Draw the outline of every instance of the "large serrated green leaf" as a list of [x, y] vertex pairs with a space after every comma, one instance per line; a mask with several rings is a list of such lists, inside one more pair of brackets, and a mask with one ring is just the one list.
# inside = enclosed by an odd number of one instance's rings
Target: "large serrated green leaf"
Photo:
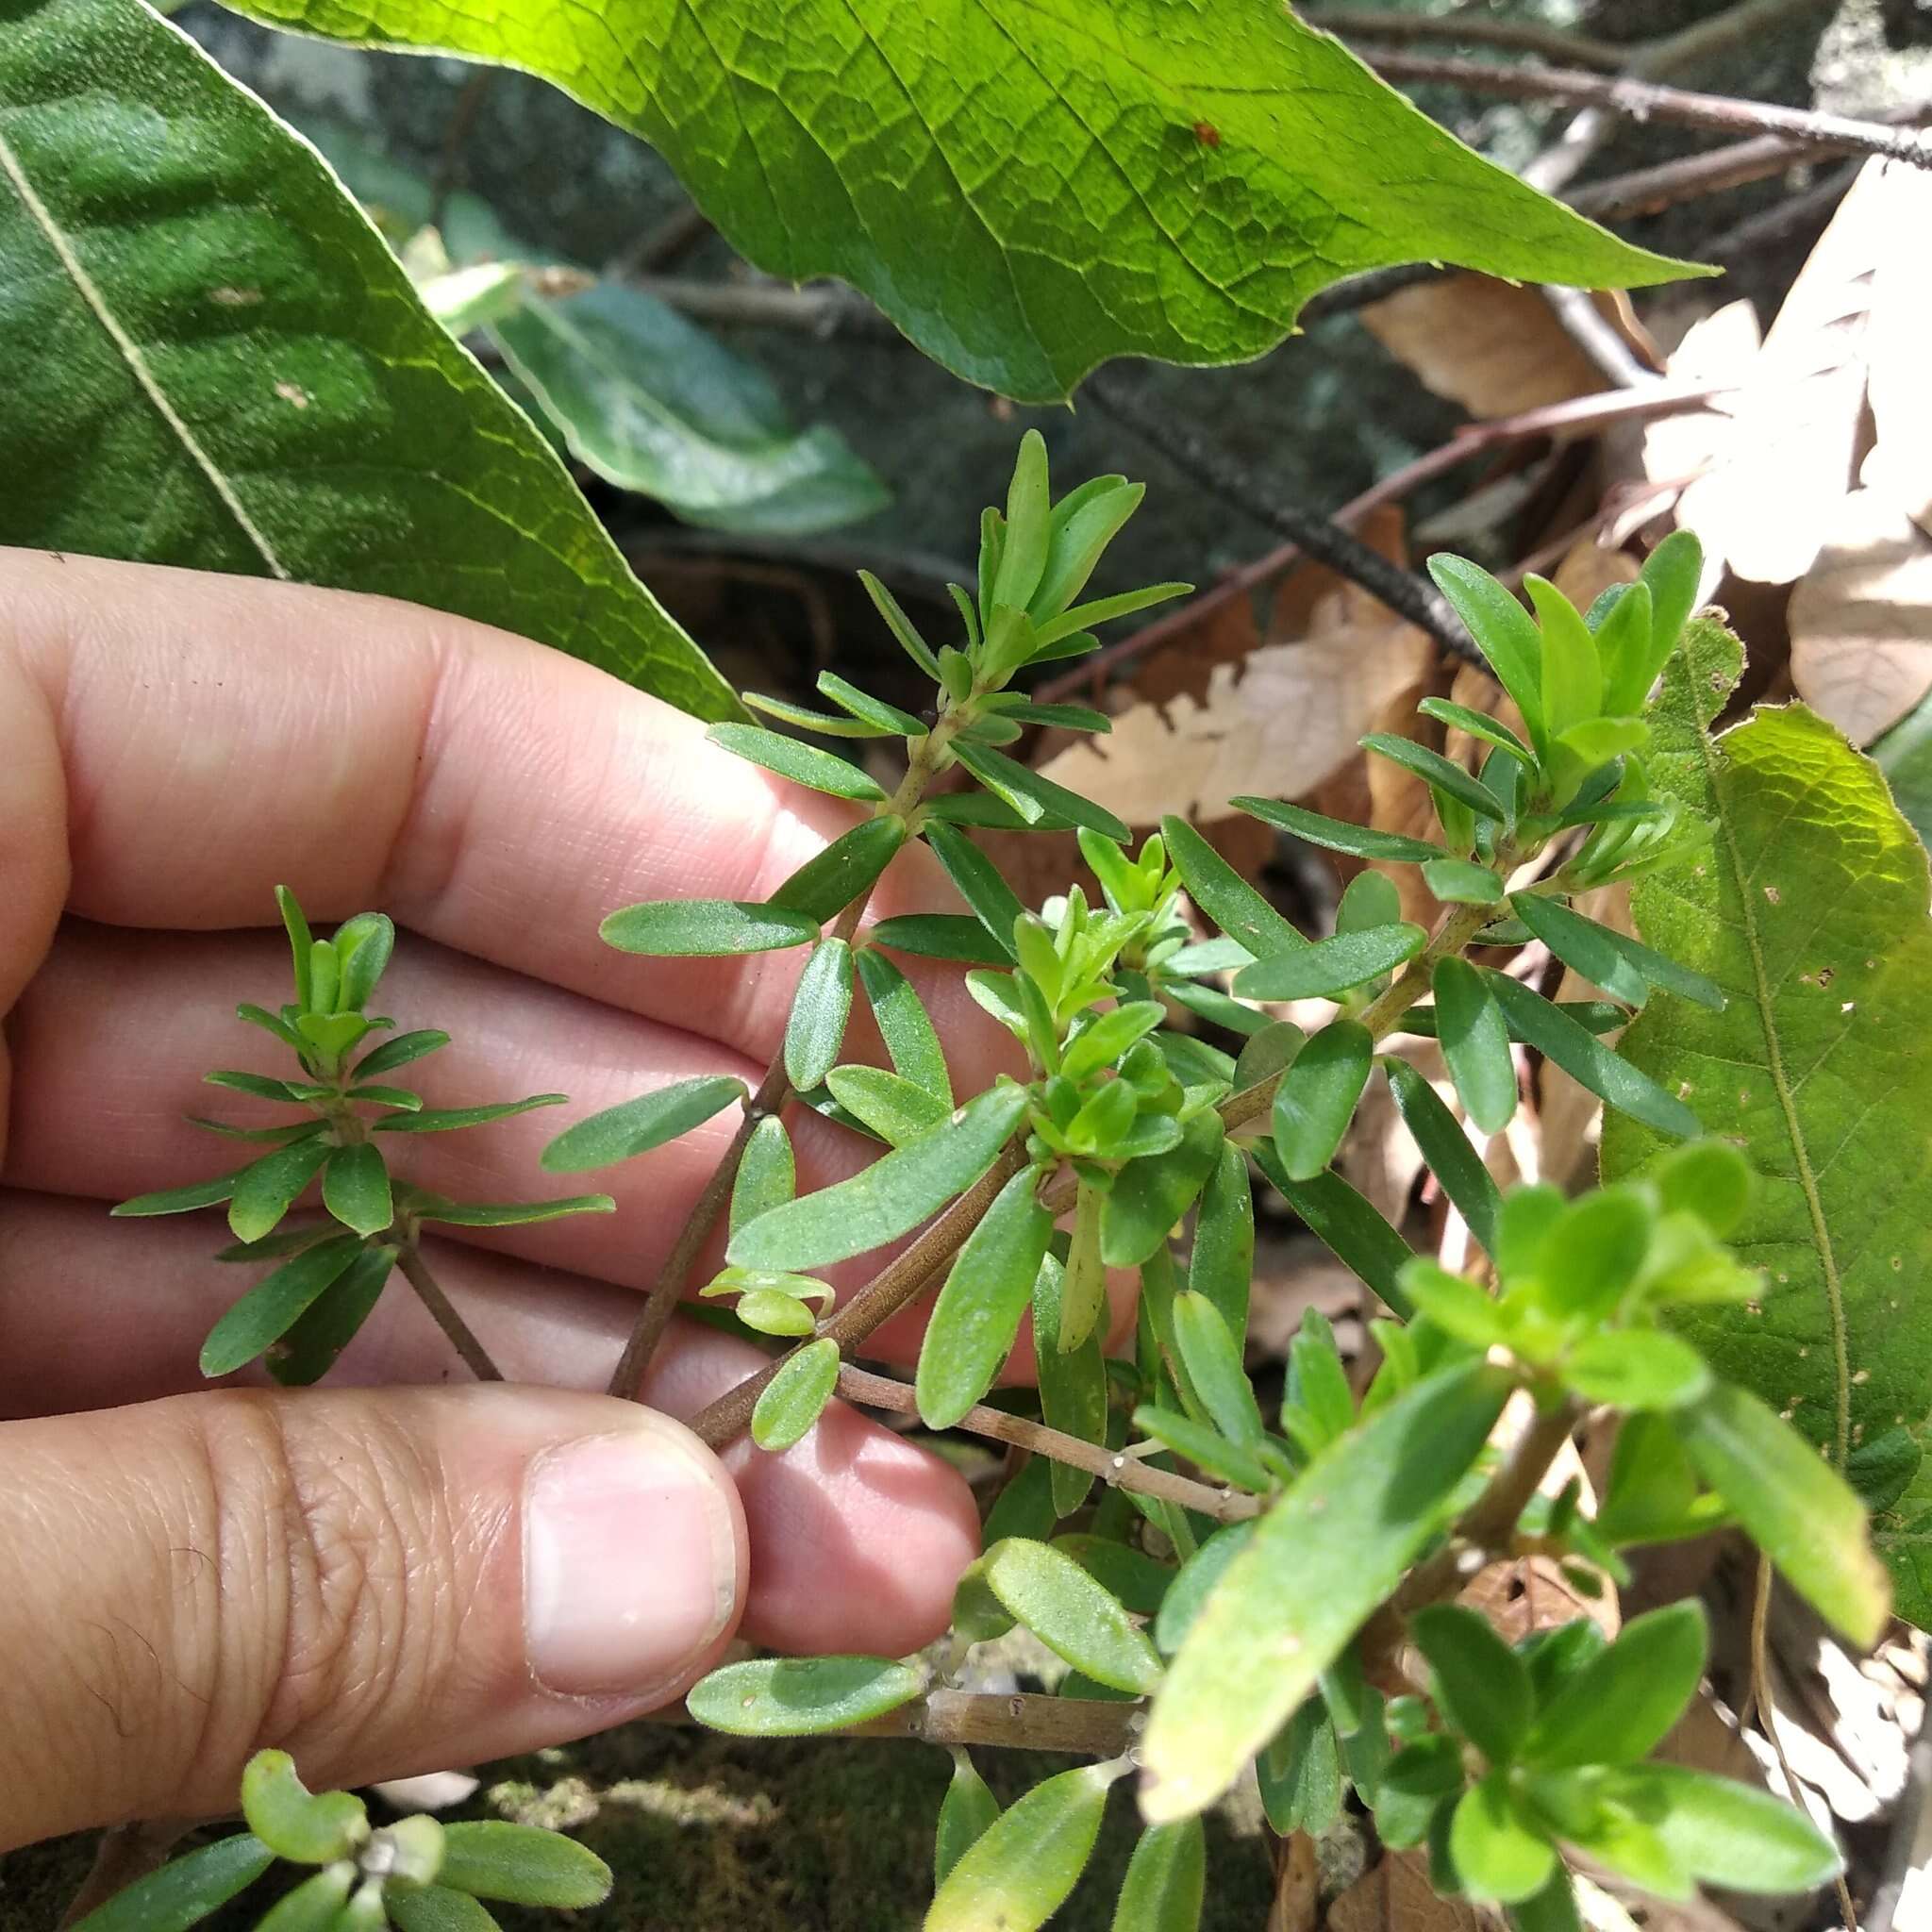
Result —
[[[1715, 819], [1713, 848], [1639, 885], [1633, 911], [1647, 941], [1718, 981], [1729, 998], [1721, 1014], [1661, 994], [1624, 1034], [1620, 1052], [1687, 1099], [1707, 1128], [1741, 1145], [1761, 1180], [1732, 1243], [1766, 1274], [1763, 1294], [1750, 1307], [1696, 1307], [1681, 1319], [1720, 1374], [1763, 1396], [1842, 1467], [1863, 1446], [1898, 1428], [1922, 1450], [1932, 1410], [1932, 1328], [1922, 1296], [1932, 1260], [1932, 1221], [1924, 1208], [1932, 1174], [1932, 945], [1926, 852], [1892, 803], [1878, 771], [1805, 707], [1768, 708], [1714, 739], [1706, 733], [1738, 673], [1738, 645], [1717, 625], [1692, 624], [1657, 702], [1653, 769], [1659, 789]], [[1876, 1541], [1897, 1582], [1901, 1614], [1932, 1623], [1932, 1474], [1922, 1464], [1901, 1496], [1876, 1519]], [[1602, 1158], [1607, 1178], [1635, 1172], [1660, 1151], [1657, 1139], [1614, 1114], [1606, 1120]]]
[[381, 592], [499, 625], [579, 656], [701, 717], [741, 717], [737, 699], [688, 637], [635, 579], [543, 439], [422, 307], [398, 263], [312, 149], [215, 68], [185, 36], [137, 0], [0, 0], [0, 541]]
[[1256, 355], [1278, 342], [1309, 295], [1341, 275], [1391, 262], [1437, 258], [1515, 277], [1599, 285], [1656, 282], [1682, 270], [1608, 236], [1473, 154], [1391, 91], [1339, 42], [1300, 24], [1277, 0], [1128, 0], [1102, 8], [1061, 0], [942, 0], [916, 8], [879, 0], [608, 1], [595, 9], [559, 9], [541, 0], [458, 10], [426, 0], [251, 0], [243, 10], [312, 34], [457, 52], [533, 70], [659, 149], [730, 242], [761, 267], [791, 281], [837, 274], [864, 290], [921, 347], [958, 374], [1025, 401], [1059, 400], [1096, 364], [1122, 354], [1211, 365]]

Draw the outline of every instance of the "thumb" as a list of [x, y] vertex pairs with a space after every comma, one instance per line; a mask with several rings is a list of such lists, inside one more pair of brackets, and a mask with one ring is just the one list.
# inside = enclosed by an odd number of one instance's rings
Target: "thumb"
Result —
[[199, 1817], [231, 1810], [246, 1757], [269, 1744], [291, 1751], [311, 1787], [341, 1786], [534, 1749], [601, 1728], [675, 1697], [716, 1657], [737, 1623], [747, 1575], [746, 1529], [735, 1490], [712, 1454], [677, 1423], [626, 1402], [527, 1387], [487, 1385], [463, 1390], [203, 1393], [109, 1411], [0, 1425], [0, 1849], [77, 1827], [145, 1816]]

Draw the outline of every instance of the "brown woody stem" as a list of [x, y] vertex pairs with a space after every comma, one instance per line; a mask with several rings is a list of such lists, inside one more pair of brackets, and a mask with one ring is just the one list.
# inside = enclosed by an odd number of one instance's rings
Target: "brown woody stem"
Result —
[[[1021, 1692], [1002, 1694], [935, 1688], [897, 1709], [866, 1723], [816, 1733], [815, 1737], [913, 1740], [941, 1746], [974, 1746], [1058, 1752], [1107, 1759], [1120, 1757], [1134, 1747], [1145, 1722], [1145, 1707], [1135, 1704]], [[644, 1722], [686, 1727], [695, 1724], [677, 1705], [649, 1715]]]
[[478, 1381], [501, 1381], [506, 1378], [449, 1299], [424, 1260], [413, 1238], [398, 1249], [396, 1265], [458, 1353]]
[[[1246, 1520], [1261, 1512], [1262, 1499], [1242, 1492], [1214, 1488], [1069, 1435], [1028, 1419], [981, 1405], [974, 1407], [952, 1426], [1090, 1472], [1109, 1485], [1167, 1501], [1222, 1523]], [[919, 1413], [915, 1390], [902, 1382], [845, 1364], [839, 1374], [838, 1393], [854, 1404], [913, 1416]]]

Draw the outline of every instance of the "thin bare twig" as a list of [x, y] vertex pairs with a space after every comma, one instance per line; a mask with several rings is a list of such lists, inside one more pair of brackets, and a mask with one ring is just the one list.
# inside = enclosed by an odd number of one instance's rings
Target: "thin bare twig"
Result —
[[503, 1381], [505, 1377], [432, 1274], [413, 1240], [398, 1249], [396, 1265], [466, 1365], [478, 1381]]
[[[1068, 1435], [1039, 1423], [977, 1404], [952, 1426], [1012, 1445], [1091, 1473], [1114, 1487], [1165, 1500], [1224, 1524], [1248, 1519], [1261, 1512], [1262, 1499], [1238, 1491], [1221, 1490], [1143, 1463], [1137, 1458]], [[917, 1393], [909, 1385], [848, 1365], [841, 1368], [837, 1392], [851, 1403], [909, 1415], [918, 1414]]]
[[1607, 75], [1526, 64], [1509, 66], [1461, 58], [1393, 53], [1376, 56], [1372, 63], [1387, 80], [1450, 84], [1474, 92], [1595, 108], [1640, 121], [1653, 121], [1745, 135], [1776, 133], [1802, 144], [1863, 153], [1932, 169], [1932, 138], [1918, 130], [1840, 115], [1685, 90], [1630, 75]]
[[[1033, 1693], [972, 1692], [939, 1686], [891, 1713], [860, 1724], [815, 1733], [814, 1737], [912, 1740], [931, 1744], [1008, 1748], [1063, 1753], [1108, 1760], [1122, 1756], [1136, 1744], [1145, 1723], [1145, 1708], [1138, 1704]], [[647, 1714], [641, 1722], [681, 1728], [698, 1727], [680, 1705]]]
[[1624, 45], [1530, 22], [1491, 19], [1464, 10], [1441, 14], [1421, 14], [1366, 9], [1324, 9], [1303, 14], [1306, 24], [1345, 39], [1394, 42], [1436, 41], [1535, 54], [1580, 66], [1617, 71], [1624, 67], [1632, 49]]

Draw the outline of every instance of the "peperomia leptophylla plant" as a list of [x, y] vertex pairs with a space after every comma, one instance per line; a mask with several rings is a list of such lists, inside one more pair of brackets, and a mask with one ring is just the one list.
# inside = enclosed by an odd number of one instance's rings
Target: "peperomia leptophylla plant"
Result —
[[[460, 1131], [565, 1100], [560, 1093], [460, 1108], [427, 1108], [417, 1092], [391, 1084], [389, 1075], [449, 1044], [449, 1035], [432, 1028], [395, 1033], [395, 1021], [365, 1012], [395, 946], [393, 925], [384, 914], [361, 913], [344, 923], [329, 940], [315, 940], [292, 892], [283, 886], [276, 895], [292, 954], [295, 998], [275, 1012], [244, 1002], [238, 1016], [272, 1036], [296, 1058], [295, 1078], [225, 1069], [206, 1075], [209, 1084], [303, 1110], [307, 1117], [275, 1126], [241, 1126], [191, 1115], [192, 1124], [229, 1139], [267, 1144], [272, 1151], [215, 1179], [126, 1200], [112, 1210], [117, 1216], [156, 1216], [225, 1205], [234, 1242], [217, 1255], [223, 1262], [277, 1264], [218, 1321], [203, 1346], [199, 1363], [205, 1375], [225, 1375], [262, 1357], [275, 1379], [290, 1387], [311, 1383], [326, 1373], [373, 1311], [392, 1272], [399, 1269], [479, 1379], [502, 1377], [437, 1283], [419, 1252], [425, 1224], [492, 1228], [613, 1208], [610, 1196], [591, 1195], [508, 1204], [460, 1204], [392, 1174], [377, 1136]], [[311, 1187], [318, 1184], [324, 1217], [282, 1224]], [[391, 1036], [363, 1053], [372, 1033]]]
[[[1854, 1492], [1776, 1414], [1724, 1379], [1673, 1326], [1679, 1310], [1751, 1298], [1758, 1277], [1724, 1245], [1752, 1186], [1745, 1162], [1606, 1039], [1651, 997], [1722, 1004], [1713, 984], [1574, 908], [1573, 897], [1695, 852], [1709, 828], [1653, 792], [1645, 762], [1647, 694], [1690, 622], [1701, 558], [1680, 535], [1586, 614], [1532, 577], [1533, 615], [1484, 573], [1453, 558], [1432, 563], [1524, 726], [1430, 698], [1422, 711], [1483, 747], [1476, 770], [1402, 736], [1364, 741], [1428, 788], [1441, 836], [1394, 836], [1259, 797], [1235, 804], [1292, 836], [1383, 866], [1416, 866], [1441, 911], [1416, 924], [1385, 870], [1361, 871], [1341, 895], [1332, 933], [1310, 941], [1179, 819], [1130, 851], [1126, 826], [1006, 755], [1026, 723], [1104, 731], [1100, 713], [1034, 704], [1010, 686], [1028, 666], [1093, 648], [1091, 626], [1173, 593], [1174, 585], [1076, 603], [1140, 491], [1109, 476], [1051, 501], [1043, 444], [1024, 440], [1005, 514], [986, 513], [975, 588], [955, 587], [958, 638], [935, 648], [870, 578], [882, 617], [936, 690], [920, 717], [825, 675], [831, 714], [747, 700], [817, 736], [902, 741], [906, 774], [891, 791], [849, 759], [758, 726], [718, 725], [718, 741], [771, 771], [868, 809], [765, 902], [665, 901], [614, 910], [605, 939], [641, 957], [802, 953], [779, 1053], [758, 1086], [713, 1076], [665, 1087], [575, 1124], [541, 1157], [558, 1173], [636, 1158], [733, 1107], [738, 1125], [646, 1302], [611, 1387], [631, 1395], [681, 1296], [730, 1297], [743, 1324], [791, 1346], [694, 1420], [704, 1440], [785, 1450], [808, 1433], [834, 1394], [1014, 1449], [944, 1642], [920, 1657], [749, 1658], [711, 1673], [688, 1698], [700, 1723], [753, 1737], [892, 1728], [953, 1754], [937, 1825], [931, 1932], [1042, 1925], [1081, 1878], [1112, 1786], [1134, 1776], [1144, 1824], [1113, 1918], [1121, 1932], [1195, 1926], [1208, 1880], [1201, 1813], [1251, 1774], [1275, 1830], [1322, 1832], [1352, 1799], [1388, 1849], [1423, 1849], [1439, 1891], [1505, 1907], [1529, 1932], [1578, 1925], [1572, 1856], [1666, 1899], [1707, 1883], [1804, 1891], [1838, 1872], [1838, 1853], [1801, 1812], [1757, 1790], [1652, 1757], [1699, 1688], [1707, 1632], [1692, 1602], [1634, 1619], [1613, 1641], [1589, 1617], [1507, 1641], [1458, 1595], [1486, 1564], [1529, 1555], [1558, 1564], [1586, 1599], [1628, 1579], [1627, 1551], [1733, 1525], [1853, 1643], [1875, 1639], [1890, 1601]], [[292, 1168], [136, 1207], [265, 1201], [258, 1243], [316, 1174], [338, 1226], [298, 1237], [303, 1255], [391, 1257], [418, 1222], [575, 1209], [453, 1209], [397, 1185], [383, 1224], [350, 1187], [371, 1134], [423, 1123], [409, 1097], [369, 1091], [377, 1055], [344, 1073], [361, 1009], [341, 989], [374, 927], [352, 921], [320, 976], [297, 931], [298, 1005], [261, 1021], [301, 1053], [305, 1079], [275, 1091], [320, 1118], [278, 1134]], [[1463, 1116], [1487, 1135], [1511, 1121], [1526, 1049], [1680, 1145], [1643, 1177], [1571, 1199], [1546, 1185], [1500, 1191], [1449, 1104], [1393, 1042], [1436, 1040]], [[1257, 1171], [1380, 1302], [1354, 1374], [1317, 1313], [1291, 1341], [1282, 1398], [1264, 1408], [1246, 1370]], [[1333, 1165], [1370, 1083], [1379, 1077], [1476, 1249], [1464, 1274], [1420, 1254]], [[1016, 1041], [1013, 1072], [966, 1093], [903, 957], [963, 961], [972, 996]], [[1073, 832], [1097, 888], [1022, 905], [972, 827]], [[1067, 1666], [1054, 1693], [982, 1694], [962, 1681], [972, 1650], [1020, 1624]], [[869, 893], [893, 855], [925, 841], [967, 910], [865, 922]], [[874, 1141], [877, 1157], [849, 1180], [801, 1193], [786, 1111], [801, 1107]], [[1053, 1749], [1087, 1758], [1000, 1810], [967, 1747]], [[910, 1384], [853, 1362], [882, 1321], [938, 1288]], [[1534, 941], [1605, 995], [1557, 1005], [1494, 962]], [[1550, 1475], [1586, 1415], [1612, 1445], [1602, 1496]], [[1106, 1356], [1108, 1271], [1138, 1279], [1138, 1318], [1123, 1359]], [[1029, 1317], [1036, 1388], [987, 1400]], [[848, 1021], [862, 997], [890, 1065], [846, 1058]], [[835, 1296], [825, 1270], [892, 1249], [862, 1287]], [[723, 1222], [724, 1266], [700, 1282], [697, 1258]], [[1268, 1010], [1287, 1000], [1329, 1003], [1319, 1025]]]
[[186, 1855], [126, 1889], [80, 1921], [75, 1932], [174, 1932], [208, 1917], [247, 1890], [277, 1860], [315, 1870], [265, 1910], [258, 1932], [377, 1932], [391, 1924], [402, 1932], [492, 1932], [497, 1923], [481, 1900], [561, 1908], [592, 1907], [608, 1895], [613, 1878], [605, 1863], [583, 1845], [548, 1830], [493, 1820], [443, 1824], [427, 1814], [409, 1815], [383, 1827], [372, 1827], [362, 1801], [348, 1791], [309, 1792], [287, 1754], [272, 1750], [256, 1753], [243, 1773], [240, 1804], [247, 1828]]

